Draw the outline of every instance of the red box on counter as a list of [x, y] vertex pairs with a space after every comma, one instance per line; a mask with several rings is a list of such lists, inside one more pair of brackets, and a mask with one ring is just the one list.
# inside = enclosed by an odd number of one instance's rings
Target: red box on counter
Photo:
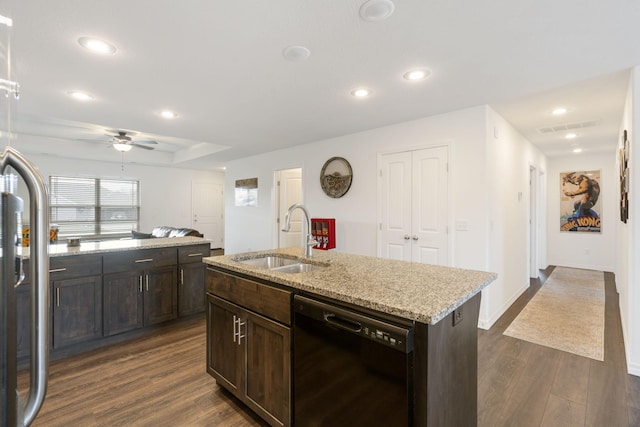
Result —
[[319, 243], [313, 248], [324, 250], [332, 249], [336, 247], [335, 232], [335, 218], [311, 218], [311, 232], [314, 239]]

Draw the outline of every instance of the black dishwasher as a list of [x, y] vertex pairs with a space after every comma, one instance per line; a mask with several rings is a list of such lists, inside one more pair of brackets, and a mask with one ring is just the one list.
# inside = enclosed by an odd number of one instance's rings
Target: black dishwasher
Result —
[[294, 401], [294, 422], [297, 427], [314, 426], [412, 426], [413, 404], [412, 394], [413, 362], [413, 330], [410, 324], [394, 323], [296, 294], [294, 301]]

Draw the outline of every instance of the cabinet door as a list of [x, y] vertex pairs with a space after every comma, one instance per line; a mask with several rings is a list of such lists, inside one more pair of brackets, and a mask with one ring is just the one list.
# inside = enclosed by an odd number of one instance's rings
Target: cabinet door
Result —
[[250, 407], [273, 425], [277, 424], [290, 425], [290, 370], [291, 338], [290, 329], [264, 317], [249, 312], [246, 316], [246, 331], [242, 327], [241, 332], [246, 335], [246, 402]]
[[172, 266], [151, 269], [144, 272], [144, 325], [150, 325], [177, 318], [177, 276], [176, 265]]
[[180, 276], [178, 302], [179, 300], [179, 316], [184, 316], [196, 313], [204, 312], [206, 307], [205, 298], [205, 265], [201, 263], [194, 263], [190, 264], [184, 264], [180, 265]]
[[218, 383], [238, 397], [243, 396], [240, 389], [244, 364], [244, 346], [238, 344], [237, 324], [243, 310], [236, 306], [219, 298], [209, 295], [208, 299], [207, 320], [207, 372], [216, 379]]
[[70, 279], [52, 281], [53, 331], [53, 345], [54, 349], [100, 337], [102, 336], [102, 276], [92, 276]]
[[137, 272], [134, 271], [130, 272], [104, 274], [103, 306], [104, 308], [104, 335], [108, 336], [142, 327], [143, 325], [143, 302], [142, 275]]

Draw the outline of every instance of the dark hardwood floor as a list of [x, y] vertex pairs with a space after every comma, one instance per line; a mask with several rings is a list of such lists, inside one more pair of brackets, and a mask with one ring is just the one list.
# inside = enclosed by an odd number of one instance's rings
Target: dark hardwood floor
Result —
[[[205, 319], [201, 316], [159, 330], [143, 338], [52, 362], [50, 368], [50, 380], [45, 403], [33, 426], [268, 426], [233, 397], [218, 387], [215, 382], [205, 371]], [[489, 331], [479, 330], [478, 426], [640, 426], [640, 378], [627, 375], [617, 301], [612, 274], [606, 274], [605, 361], [600, 362], [504, 336], [503, 332], [540, 287], [541, 280], [533, 280], [532, 285], [499, 320]], [[19, 380], [21, 391], [26, 388], [28, 376], [22, 371]], [[543, 279], [550, 273], [549, 269], [544, 272]]]
[[627, 374], [618, 302], [613, 273], [605, 273], [605, 360], [601, 362], [502, 335], [505, 330], [534, 295], [552, 271], [552, 267], [542, 272], [541, 280], [532, 280], [530, 287], [488, 331], [479, 330], [478, 391], [478, 426], [614, 426], [618, 427], [640, 426], [640, 378]]

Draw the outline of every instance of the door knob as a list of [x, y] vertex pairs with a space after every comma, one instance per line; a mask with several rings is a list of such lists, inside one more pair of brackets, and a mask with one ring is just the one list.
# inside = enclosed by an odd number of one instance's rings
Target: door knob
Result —
[[411, 238], [415, 241], [419, 240], [418, 239], [418, 236], [416, 235], [415, 235]]
[[404, 238], [405, 240], [409, 240], [410, 238], [410, 236], [409, 235], [405, 235]]

